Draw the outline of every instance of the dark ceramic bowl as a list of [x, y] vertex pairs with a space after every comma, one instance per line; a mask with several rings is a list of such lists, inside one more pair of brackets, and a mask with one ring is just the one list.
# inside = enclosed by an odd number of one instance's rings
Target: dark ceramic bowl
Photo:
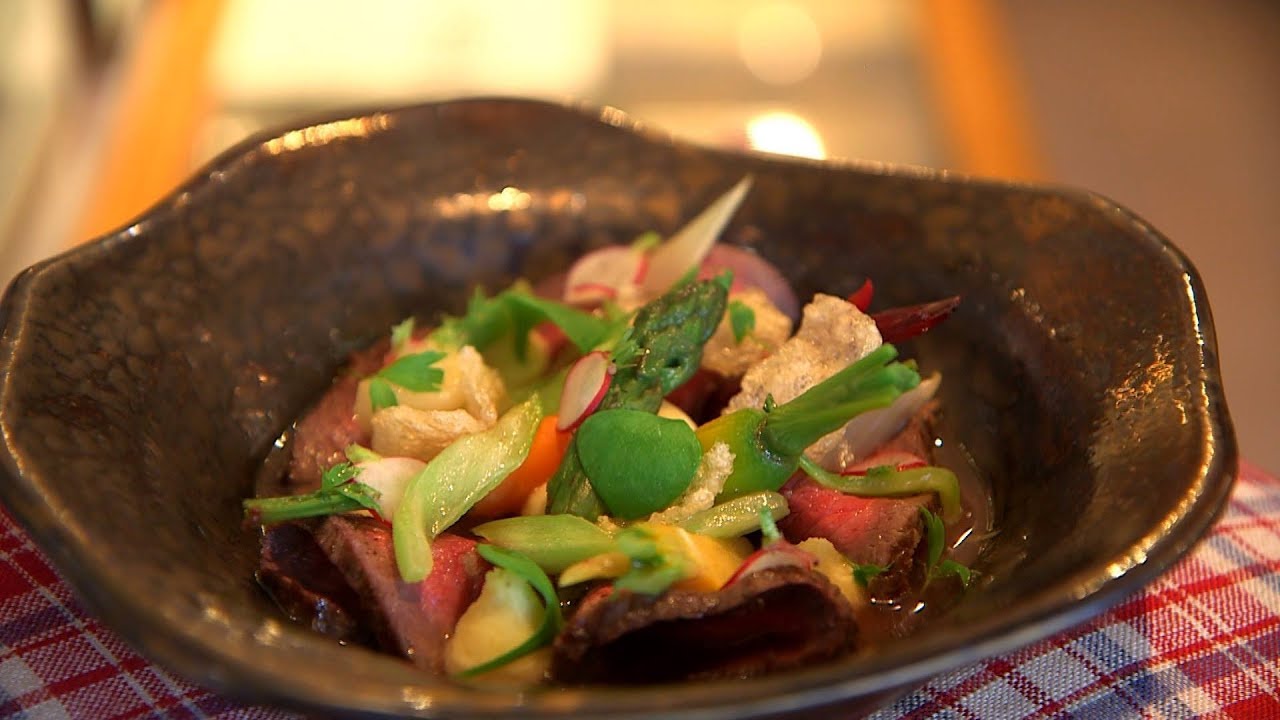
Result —
[[[617, 114], [512, 100], [477, 100], [428, 105], [339, 119], [240, 144], [127, 228], [22, 273], [4, 297], [0, 401], [6, 479], [0, 495], [94, 612], [150, 658], [203, 685], [243, 698], [331, 713], [436, 717], [468, 715], [740, 718], [870, 702], [945, 670], [1027, 644], [1085, 620], [1149, 582], [1188, 550], [1215, 518], [1230, 490], [1238, 456], [1219, 380], [1213, 324], [1199, 277], [1184, 257], [1144, 221], [1095, 194], [958, 178], [924, 170], [813, 163], [711, 151], [637, 129]], [[284, 620], [253, 583], [257, 538], [240, 524], [240, 501], [282, 430], [324, 389], [346, 355], [408, 314], [459, 310], [470, 286], [550, 273], [587, 247], [630, 239], [643, 230], [669, 231], [747, 172], [756, 185], [725, 236], [780, 264], [801, 291], [851, 292], [871, 275], [882, 306], [962, 294], [959, 312], [909, 351], [945, 375], [946, 437], [990, 484], [998, 531], [978, 565], [987, 581], [946, 618], [881, 653], [745, 683], [705, 683], [645, 689], [554, 690], [524, 694], [478, 693], [423, 675], [402, 661], [334, 644]]]

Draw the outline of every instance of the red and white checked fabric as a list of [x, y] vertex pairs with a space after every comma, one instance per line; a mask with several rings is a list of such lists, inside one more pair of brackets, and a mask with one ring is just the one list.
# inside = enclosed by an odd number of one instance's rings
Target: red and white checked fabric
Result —
[[[988, 718], [1280, 718], [1280, 481], [1245, 463], [1225, 516], [1192, 554], [1159, 580], [1092, 622], [1009, 655], [991, 659], [938, 678], [874, 715], [875, 720], [945, 718], [984, 720]], [[142, 659], [83, 609], [26, 534], [0, 510], [0, 717], [33, 719], [164, 718], [280, 719], [296, 717], [283, 711], [242, 705], [191, 685]]]

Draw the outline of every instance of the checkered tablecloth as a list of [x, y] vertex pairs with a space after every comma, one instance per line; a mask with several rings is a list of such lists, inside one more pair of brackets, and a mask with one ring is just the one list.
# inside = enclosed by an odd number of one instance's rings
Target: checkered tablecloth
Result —
[[[1280, 481], [1245, 463], [1226, 515], [1192, 554], [1157, 582], [1086, 625], [1024, 649], [940, 677], [874, 716], [876, 720], [940, 718], [1280, 718]], [[143, 660], [96, 620], [88, 616], [26, 534], [0, 510], [0, 716], [8, 718], [293, 718], [291, 714], [272, 709], [244, 706], [198, 688]]]

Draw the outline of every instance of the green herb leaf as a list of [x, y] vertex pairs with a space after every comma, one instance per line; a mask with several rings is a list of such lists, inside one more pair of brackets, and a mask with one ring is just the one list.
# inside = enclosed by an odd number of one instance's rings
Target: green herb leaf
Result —
[[957, 578], [964, 589], [968, 589], [972, 581], [972, 570], [969, 568], [953, 560], [948, 559], [941, 562], [934, 573], [934, 577], [939, 578], [953, 576]]
[[921, 507], [920, 512], [926, 531], [927, 553], [927, 562], [926, 567], [930, 576], [932, 576], [939, 563], [945, 548], [945, 528], [941, 518], [926, 508]]
[[495, 658], [456, 674], [462, 678], [473, 677], [506, 665], [552, 642], [563, 625], [563, 618], [555, 588], [545, 573], [530, 559], [518, 553], [491, 545], [481, 544], [477, 549], [480, 555], [494, 565], [512, 573], [526, 582], [542, 597], [545, 611], [540, 625], [531, 636], [519, 645]]
[[398, 350], [404, 346], [412, 337], [415, 325], [415, 319], [411, 316], [399, 323], [393, 326], [391, 330], [390, 342], [393, 350]]
[[740, 344], [755, 328], [756, 318], [755, 312], [751, 307], [739, 300], [731, 300], [728, 305], [728, 314], [735, 342]]
[[855, 565], [852, 570], [854, 581], [863, 588], [867, 587], [871, 579], [881, 574], [887, 570], [887, 566], [882, 566], [868, 563], [864, 564]]
[[321, 489], [331, 489], [340, 485], [352, 479], [357, 475], [358, 471], [351, 462], [341, 462], [328, 468], [322, 473], [321, 484]]
[[508, 291], [501, 296], [511, 309], [516, 326], [517, 340], [523, 336], [527, 341], [527, 334], [537, 323], [546, 320], [556, 325], [581, 352], [589, 352], [609, 336], [613, 328], [609, 321], [558, 302], [537, 297], [524, 292]]
[[397, 406], [398, 402], [397, 398], [390, 384], [385, 380], [376, 376], [370, 380], [368, 387], [373, 413], [385, 408]]
[[414, 392], [431, 392], [439, 389], [444, 376], [443, 370], [433, 365], [445, 357], [445, 353], [430, 350], [401, 357], [376, 373], [376, 377]]
[[248, 499], [241, 502], [247, 520], [256, 524], [268, 525], [289, 520], [329, 515], [365, 509], [380, 513], [379, 499], [380, 493], [372, 487], [354, 480], [360, 470], [348, 462], [342, 462], [327, 469], [322, 475], [320, 488], [310, 493], [299, 495]]
[[626, 519], [636, 519], [665, 508], [687, 488], [701, 461], [702, 449], [694, 432], [684, 421], [665, 418], [641, 410], [613, 409], [594, 412], [580, 425], [575, 438], [575, 448], [585, 474], [601, 500], [613, 515]]

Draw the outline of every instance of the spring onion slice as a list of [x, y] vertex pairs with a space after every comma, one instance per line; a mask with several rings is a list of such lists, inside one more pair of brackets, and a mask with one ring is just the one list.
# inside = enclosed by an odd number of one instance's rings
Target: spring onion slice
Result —
[[392, 522], [394, 552], [401, 577], [407, 582], [417, 582], [427, 578], [432, 568], [431, 541], [441, 532], [453, 524], [525, 461], [543, 414], [539, 398], [535, 395], [508, 411], [489, 429], [457, 440], [432, 459], [422, 471], [410, 481]]
[[717, 504], [707, 509], [696, 512], [679, 524], [687, 531], [719, 538], [738, 537], [760, 529], [762, 525], [762, 512], [767, 512], [772, 520], [779, 520], [789, 514], [789, 507], [785, 497], [774, 491], [757, 491]]
[[806, 457], [800, 459], [801, 469], [821, 485], [847, 494], [868, 497], [887, 497], [908, 495], [936, 491], [941, 505], [943, 519], [949, 522], [958, 519], [962, 513], [958, 480], [954, 473], [944, 468], [933, 466], [900, 470], [874, 468], [863, 476], [846, 476], [827, 471]]

